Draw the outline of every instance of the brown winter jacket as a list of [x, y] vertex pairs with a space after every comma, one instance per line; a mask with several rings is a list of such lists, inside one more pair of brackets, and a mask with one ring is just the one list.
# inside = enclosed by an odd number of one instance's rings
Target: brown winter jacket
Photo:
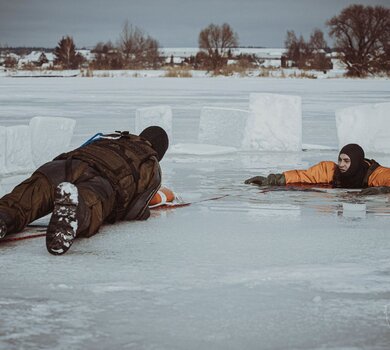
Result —
[[[78, 160], [87, 164], [98, 172], [103, 177], [109, 181], [115, 192], [116, 196], [114, 209], [107, 221], [113, 222], [117, 220], [123, 220], [144, 219], [149, 216], [148, 203], [153, 196], [158, 190], [161, 184], [161, 172], [159, 163], [156, 157], [156, 153], [149, 142], [136, 135], [126, 134], [118, 139], [109, 139], [105, 138], [97, 140], [90, 144], [60, 155], [54, 160], [67, 160], [66, 172], [68, 173], [66, 177], [72, 176], [72, 164], [73, 160]], [[111, 135], [110, 136], [116, 137], [119, 135]]]
[[[283, 173], [286, 180], [286, 184], [332, 184], [337, 164], [331, 161], [323, 161], [305, 170], [291, 170]], [[365, 181], [366, 187], [390, 186], [390, 169], [382, 166], [374, 166], [377, 162], [365, 160], [370, 164], [370, 168], [368, 169]]]

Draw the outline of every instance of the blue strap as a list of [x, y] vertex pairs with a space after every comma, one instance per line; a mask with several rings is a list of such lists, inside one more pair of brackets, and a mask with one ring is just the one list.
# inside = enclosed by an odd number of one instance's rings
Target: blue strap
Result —
[[95, 135], [90, 138], [79, 147], [83, 147], [90, 144], [98, 139], [102, 136], [103, 136], [103, 133], [96, 133]]

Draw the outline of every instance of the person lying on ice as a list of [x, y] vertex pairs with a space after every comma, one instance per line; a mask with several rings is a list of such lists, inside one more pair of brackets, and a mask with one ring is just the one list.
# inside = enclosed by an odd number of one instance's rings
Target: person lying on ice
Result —
[[0, 238], [9, 233], [19, 232], [29, 223], [53, 211], [46, 233], [46, 245], [49, 252], [55, 255], [63, 254], [69, 249], [76, 237], [89, 237], [97, 233], [103, 222], [112, 223], [118, 220], [146, 220], [150, 215], [148, 204], [161, 186], [161, 171], [159, 163], [168, 148], [169, 142], [166, 132], [158, 126], [147, 127], [139, 136], [123, 132], [107, 135], [72, 151], [60, 155], [53, 160], [43, 165], [34, 172], [31, 177], [14, 188], [12, 192], [0, 199]]
[[294, 184], [327, 184], [337, 188], [348, 188], [359, 189], [364, 188], [358, 193], [361, 195], [368, 195], [386, 193], [390, 193], [390, 169], [379, 165], [375, 160], [370, 160], [365, 158], [364, 150], [358, 144], [348, 144], [341, 149], [339, 155], [337, 164], [331, 161], [323, 161], [313, 166], [306, 170], [294, 170], [286, 171], [281, 174], [271, 174], [266, 177], [260, 176], [256, 176], [246, 180], [244, 184], [253, 184], [261, 186], [280, 186]]

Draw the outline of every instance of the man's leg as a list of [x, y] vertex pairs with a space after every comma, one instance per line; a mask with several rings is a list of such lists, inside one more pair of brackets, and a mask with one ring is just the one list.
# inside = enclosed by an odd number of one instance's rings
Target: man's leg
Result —
[[0, 199], [0, 217], [5, 223], [7, 233], [19, 232], [28, 224], [33, 221], [50, 213], [53, 208], [54, 189], [45, 176], [39, 173], [33, 173], [31, 177], [14, 188], [11, 192]]
[[77, 234], [79, 236], [86, 237], [90, 237], [98, 232], [99, 229], [105, 220], [113, 211], [115, 203], [115, 193], [111, 185], [108, 180], [100, 176], [96, 176], [86, 181], [76, 183], [79, 193], [80, 208], [77, 215], [80, 219], [80, 222]]
[[115, 193], [110, 184], [107, 180], [99, 176], [94, 176], [83, 181], [72, 183], [65, 182], [58, 185], [55, 192], [54, 205], [53, 213], [48, 228], [46, 236], [46, 244], [49, 252], [56, 255], [64, 254], [71, 246], [75, 237], [89, 237], [95, 234], [103, 223], [113, 210], [115, 199]]

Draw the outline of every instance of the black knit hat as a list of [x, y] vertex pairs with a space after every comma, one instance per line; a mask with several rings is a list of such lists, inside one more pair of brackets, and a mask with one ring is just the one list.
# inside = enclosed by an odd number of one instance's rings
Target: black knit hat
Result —
[[164, 129], [158, 126], [150, 126], [142, 131], [139, 136], [145, 139], [151, 143], [152, 147], [157, 153], [157, 157], [159, 161], [162, 159], [169, 145], [169, 141], [168, 136]]

